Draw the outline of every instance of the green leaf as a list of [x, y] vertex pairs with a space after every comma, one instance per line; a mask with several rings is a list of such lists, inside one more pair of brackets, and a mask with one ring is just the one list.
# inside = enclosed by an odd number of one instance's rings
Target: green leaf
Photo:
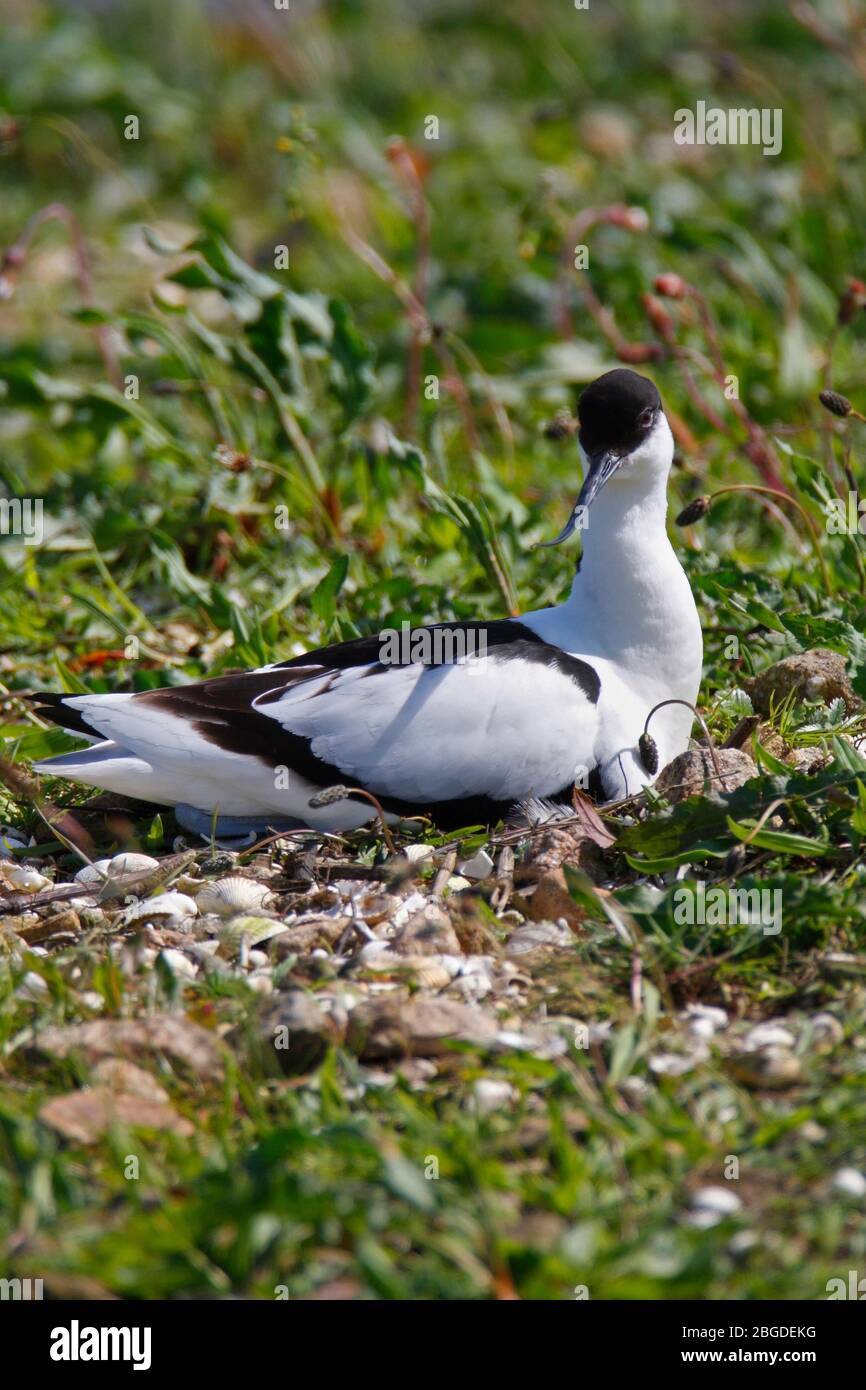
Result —
[[336, 559], [327, 573], [318, 583], [311, 596], [311, 605], [315, 613], [326, 626], [330, 626], [334, 618], [336, 607], [336, 600], [346, 578], [349, 564], [348, 556], [344, 554]]
[[833, 847], [828, 844], [797, 833], [779, 831], [763, 828], [755, 832], [756, 821], [751, 824], [738, 822], [729, 816], [726, 823], [732, 834], [740, 841], [747, 841], [756, 848], [765, 849], [777, 853], [812, 857], [825, 855], [833, 852]]

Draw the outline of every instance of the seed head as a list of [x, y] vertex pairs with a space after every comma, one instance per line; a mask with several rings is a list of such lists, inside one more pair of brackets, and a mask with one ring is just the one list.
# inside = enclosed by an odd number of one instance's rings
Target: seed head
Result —
[[686, 526], [694, 524], [705, 516], [709, 510], [711, 501], [709, 495], [702, 495], [692, 500], [679, 514], [676, 518], [676, 524], [680, 526]]
[[639, 739], [638, 746], [642, 762], [647, 772], [653, 776], [657, 773], [659, 764], [659, 756], [657, 744], [653, 738], [648, 732], [644, 732]]
[[853, 407], [851, 402], [841, 394], [831, 390], [822, 390], [819, 399], [824, 408], [836, 416], [844, 418], [852, 412]]
[[318, 809], [348, 798], [350, 794], [349, 790], [346, 786], [338, 784], [325, 788], [309, 799], [308, 804], [310, 808]]

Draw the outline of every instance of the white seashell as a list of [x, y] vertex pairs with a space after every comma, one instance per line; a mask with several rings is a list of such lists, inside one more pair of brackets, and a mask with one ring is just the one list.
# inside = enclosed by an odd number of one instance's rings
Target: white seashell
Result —
[[469, 879], [457, 874], [450, 876], [447, 887], [450, 894], [460, 892], [471, 886]]
[[744, 1046], [746, 1051], [758, 1051], [768, 1047], [776, 1047], [793, 1048], [795, 1044], [795, 1037], [789, 1030], [778, 1024], [770, 1022], [759, 1024], [750, 1029], [744, 1040]]
[[163, 948], [159, 954], [160, 958], [171, 970], [174, 975], [181, 975], [193, 979], [197, 977], [197, 966], [181, 951], [170, 948]]
[[251, 877], [236, 874], [204, 883], [196, 896], [199, 911], [226, 917], [232, 917], [242, 913], [255, 913], [273, 905], [276, 899], [266, 885]]
[[159, 861], [150, 856], [134, 852], [121, 852], [114, 856], [97, 860], [78, 871], [74, 877], [76, 882], [90, 886], [102, 884], [107, 877], [118, 877], [159, 867]]
[[5, 886], [17, 891], [36, 892], [51, 885], [51, 880], [35, 869], [9, 860], [1, 860], [0, 865], [0, 881]]
[[239, 948], [242, 944], [247, 948], [259, 945], [275, 937], [286, 933], [288, 929], [285, 924], [272, 918], [249, 915], [237, 915], [220, 927], [219, 934], [219, 941], [221, 945]]
[[418, 864], [430, 859], [433, 857], [433, 847], [429, 845], [419, 843], [405, 846], [403, 850], [403, 854], [410, 864]]
[[[388, 941], [374, 940], [366, 943], [359, 953], [359, 960], [363, 965], [374, 968], [383, 958], [386, 962], [390, 960], [394, 954], [391, 950]], [[383, 964], [380, 968], [384, 968]]]
[[126, 926], [139, 921], [162, 919], [176, 922], [196, 915], [198, 911], [196, 903], [192, 898], [178, 892], [168, 892], [158, 896], [137, 902], [128, 908], [124, 915], [123, 921]]

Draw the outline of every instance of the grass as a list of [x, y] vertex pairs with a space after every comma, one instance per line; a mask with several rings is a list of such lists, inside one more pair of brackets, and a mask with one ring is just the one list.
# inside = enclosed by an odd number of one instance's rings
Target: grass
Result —
[[[781, 488], [803, 511], [765, 493], [729, 492], [677, 539], [704, 621], [706, 660], [700, 707], [718, 744], [750, 709], [743, 683], [780, 657], [821, 645], [844, 655], [855, 695], [866, 696], [863, 538], [828, 529], [826, 501], [859, 489], [861, 424], [824, 413], [816, 396], [829, 383], [863, 409], [862, 227], [866, 216], [857, 42], [836, 53], [779, 3], [646, 5], [583, 13], [564, 6], [344, 4], [238, 19], [201, 6], [117, 5], [103, 16], [46, 4], [15, 11], [0, 56], [1, 247], [14, 247], [38, 209], [60, 203], [83, 238], [90, 280], [83, 283], [67, 214], [38, 225], [23, 259], [7, 262], [0, 314], [0, 496], [44, 499], [44, 542], [0, 535], [0, 735], [5, 759], [19, 766], [74, 744], [29, 716], [20, 694], [35, 688], [143, 691], [389, 627], [555, 603], [570, 583], [573, 553], [533, 548], [557, 530], [575, 496], [576, 451], [567, 430], [544, 428], [573, 405], [575, 388], [628, 353], [658, 380], [679, 441], [670, 513], [732, 484]], [[263, 1003], [242, 972], [184, 980], [162, 965], [130, 966], [104, 922], [43, 953], [21, 946], [20, 908], [7, 908], [0, 934], [0, 1232], [7, 1269], [66, 1295], [455, 1297], [813, 1299], [866, 1258], [861, 1204], [833, 1176], [866, 1163], [863, 907], [866, 765], [852, 744], [866, 729], [860, 709], [787, 702], [757, 729], [758, 778], [731, 795], [625, 809], [602, 870], [638, 941], [644, 984], [635, 1008], [632, 951], [610, 929], [605, 898], [572, 879], [587, 922], [566, 949], [531, 961], [501, 1018], [531, 1030], [547, 1010], [564, 1050], [454, 1047], [432, 1067], [368, 1064], [340, 1045], [309, 1075], [282, 1079], [247, 1044]], [[43, 1103], [92, 1079], [82, 1060], [37, 1059], [21, 1040], [30, 1029], [174, 1011], [231, 1040], [224, 1082], [204, 1082], [161, 1058], [158, 1077], [195, 1135], [115, 1130], [91, 1146], [64, 1141], [38, 1117]], [[680, 1015], [690, 1002], [725, 1007], [733, 1035], [770, 1018], [791, 1029], [801, 1072], [780, 1091], [743, 1082], [721, 1038], [683, 1075], [654, 1070], [652, 1058], [693, 1047]], [[779, 937], [737, 925], [680, 926], [674, 916], [678, 869], [693, 881], [780, 889], [785, 913]], [[784, 151], [673, 146], [673, 113], [696, 102], [783, 109]], [[25, 856], [63, 881], [78, 865], [22, 794], [0, 791], [0, 821], [37, 838]], [[175, 829], [167, 811], [111, 827], [89, 820], [102, 852], [134, 842], [159, 856], [171, 852]], [[692, 1223], [693, 1193], [723, 1183], [728, 1158], [739, 1160], [738, 1211], [707, 1230]], [[322, 997], [335, 988], [330, 961], [304, 954], [278, 967], [278, 980]], [[374, 833], [340, 847], [347, 866], [386, 867], [386, 848]], [[472, 910], [500, 948], [513, 926], [491, 912], [489, 884], [471, 895]], [[827, 755], [820, 772], [797, 773], [784, 758], [814, 745]], [[88, 794], [48, 782], [42, 791], [77, 817]], [[485, 1114], [477, 1081], [508, 1082], [511, 1099]], [[570, 271], [575, 242], [589, 246], [589, 270]], [[838, 1022], [829, 1045], [813, 1020], [828, 1011]], [[589, 1048], [574, 1045], [573, 1022], [593, 1024]], [[466, 828], [462, 851], [490, 838]]]

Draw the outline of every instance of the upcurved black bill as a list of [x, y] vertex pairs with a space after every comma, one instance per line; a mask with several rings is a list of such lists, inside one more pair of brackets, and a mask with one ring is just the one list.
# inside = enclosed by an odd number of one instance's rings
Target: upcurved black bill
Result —
[[559, 544], [570, 538], [582, 518], [584, 511], [623, 461], [623, 456], [610, 450], [606, 450], [588, 456], [588, 467], [579, 496], [565, 527], [555, 539], [540, 543], [544, 547], [551, 547]]

